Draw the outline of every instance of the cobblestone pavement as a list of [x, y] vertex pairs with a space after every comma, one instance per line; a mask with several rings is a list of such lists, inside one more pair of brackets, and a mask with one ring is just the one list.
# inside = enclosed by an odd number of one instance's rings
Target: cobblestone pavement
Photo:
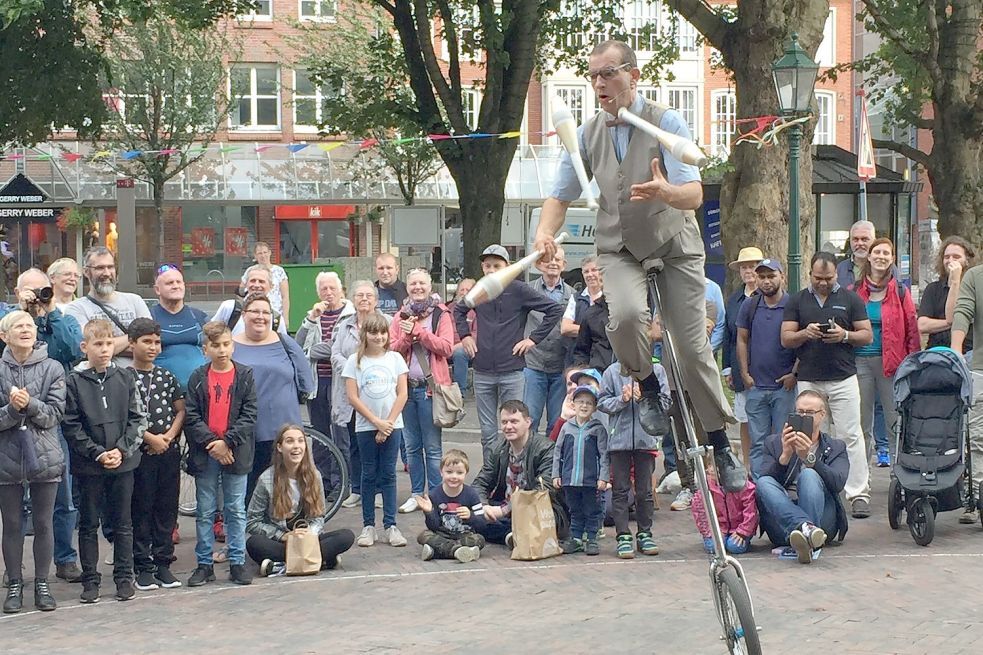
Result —
[[[28, 611], [0, 618], [0, 653], [159, 653], [192, 652], [267, 653], [456, 652], [499, 653], [508, 651], [610, 652], [616, 650], [682, 654], [723, 653], [706, 575], [706, 561], [689, 512], [668, 512], [670, 497], [662, 496], [655, 529], [661, 555], [627, 561], [616, 560], [611, 527], [600, 557], [569, 555], [538, 563], [512, 562], [503, 548], [489, 544], [477, 563], [421, 562], [413, 537], [424, 525], [419, 512], [397, 519], [411, 545], [398, 549], [382, 544], [347, 552], [339, 570], [311, 578], [258, 579], [250, 588], [228, 584], [226, 565], [215, 566], [219, 581], [202, 588], [139, 592], [134, 602], [113, 601], [111, 580], [105, 580], [102, 603], [89, 607], [78, 604], [79, 586], [57, 581], [51, 585], [61, 606], [52, 614]], [[983, 580], [983, 528], [957, 525], [958, 512], [939, 515], [935, 540], [927, 549], [914, 544], [907, 530], [890, 531], [885, 516], [886, 469], [874, 469], [873, 518], [852, 523], [844, 546], [825, 550], [820, 560], [809, 567], [774, 558], [765, 539], [756, 539], [752, 553], [741, 557], [751, 585], [765, 653], [922, 654], [983, 654], [983, 615], [979, 601]], [[194, 520], [182, 517], [175, 572], [185, 581], [193, 566]], [[360, 510], [342, 510], [329, 526], [360, 530]], [[463, 433], [465, 444], [445, 440], [445, 447], [462, 447], [477, 459], [481, 448]], [[399, 473], [400, 502], [408, 491], [408, 475]], [[25, 604], [33, 609], [30, 585]]]

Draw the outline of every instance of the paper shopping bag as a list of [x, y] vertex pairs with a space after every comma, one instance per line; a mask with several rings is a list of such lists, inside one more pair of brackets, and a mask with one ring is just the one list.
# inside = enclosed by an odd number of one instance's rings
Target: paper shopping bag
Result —
[[316, 575], [320, 570], [322, 562], [318, 535], [312, 532], [304, 521], [298, 521], [287, 535], [286, 544], [286, 576]]
[[511, 559], [529, 561], [544, 559], [558, 555], [562, 552], [558, 542], [555, 518], [549, 492], [543, 489], [531, 491], [518, 490], [511, 495], [512, 515], [512, 528], [514, 544]]

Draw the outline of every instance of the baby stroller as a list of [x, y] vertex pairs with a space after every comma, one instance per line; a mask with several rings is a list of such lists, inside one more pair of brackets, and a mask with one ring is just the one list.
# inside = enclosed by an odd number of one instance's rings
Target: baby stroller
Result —
[[908, 355], [894, 377], [894, 396], [899, 415], [896, 448], [888, 499], [888, 519], [892, 529], [899, 528], [903, 511], [907, 511], [907, 522], [914, 541], [925, 547], [933, 540], [935, 513], [975, 507], [975, 490], [966, 488], [971, 478], [972, 464], [968, 447], [968, 412], [972, 399], [972, 378], [963, 358], [949, 348], [933, 348]]

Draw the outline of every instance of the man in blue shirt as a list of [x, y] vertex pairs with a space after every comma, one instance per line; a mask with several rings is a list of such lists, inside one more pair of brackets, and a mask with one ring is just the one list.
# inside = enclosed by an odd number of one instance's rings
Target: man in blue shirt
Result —
[[[669, 419], [660, 402], [662, 390], [653, 372], [648, 334], [652, 315], [647, 300], [647, 271], [658, 259], [665, 265], [659, 276], [659, 293], [666, 307], [661, 309], [683, 367], [681, 380], [714, 449], [718, 477], [725, 490], [738, 491], [746, 485], [746, 471], [730, 448], [724, 427], [735, 420], [723, 392], [721, 379], [706, 335], [704, 261], [704, 245], [693, 211], [702, 205], [703, 193], [699, 170], [676, 159], [653, 136], [617, 119], [622, 108], [665, 130], [688, 139], [692, 138], [681, 115], [669, 107], [646, 101], [637, 88], [641, 74], [634, 51], [622, 41], [606, 41], [596, 46], [589, 56], [589, 78], [602, 110], [578, 129], [579, 153], [599, 189], [596, 240], [599, 262], [607, 283], [604, 290], [610, 311], [607, 333], [623, 372], [638, 380], [643, 398], [639, 401], [640, 423], [647, 432], [660, 437], [669, 431]], [[567, 152], [560, 162], [558, 182], [544, 203], [533, 245], [549, 260], [557, 247], [552, 239], [564, 222], [567, 208], [582, 193]]]
[[185, 390], [191, 373], [206, 362], [201, 345], [202, 326], [209, 320], [207, 314], [200, 310], [186, 305], [184, 301], [186, 289], [182, 271], [173, 264], [165, 264], [158, 269], [154, 289], [160, 303], [151, 309], [151, 317], [160, 324], [162, 351], [154, 363], [169, 371], [179, 382]]
[[787, 416], [794, 407], [796, 380], [794, 373], [795, 352], [781, 346], [781, 326], [788, 296], [783, 289], [783, 268], [776, 259], [763, 259], [756, 268], [757, 291], [742, 303], [736, 321], [737, 334], [736, 355], [738, 369], [733, 374], [741, 378], [746, 394], [746, 409], [750, 442], [750, 465], [753, 478], [757, 475], [763, 441], [769, 435], [781, 432]]

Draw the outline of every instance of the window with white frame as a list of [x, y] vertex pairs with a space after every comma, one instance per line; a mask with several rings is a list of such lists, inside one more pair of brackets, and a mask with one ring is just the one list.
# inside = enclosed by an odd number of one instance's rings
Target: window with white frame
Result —
[[464, 118], [470, 130], [477, 130], [478, 116], [480, 105], [480, 96], [478, 92], [472, 89], [464, 89], [462, 92], [462, 107]]
[[736, 123], [736, 95], [731, 91], [719, 91], [713, 93], [711, 97], [711, 135], [710, 140], [711, 154], [717, 157], [728, 158]]
[[831, 8], [824, 25], [823, 35], [823, 39], [817, 51], [816, 58], [817, 63], [822, 67], [831, 67], [836, 65], [835, 47], [836, 49], [835, 10]]
[[624, 25], [628, 36], [628, 43], [637, 52], [650, 52], [655, 50], [660, 36], [660, 21], [662, 9], [661, 3], [644, 0], [631, 0], [626, 4]]
[[336, 16], [337, 6], [336, 0], [300, 0], [299, 13], [301, 20], [334, 20]]
[[553, 93], [564, 102], [570, 110], [575, 122], [579, 125], [583, 124], [586, 118], [585, 95], [585, 89], [581, 86], [553, 86]]
[[305, 70], [299, 69], [294, 71], [294, 88], [293, 92], [294, 120], [295, 128], [302, 129], [316, 129], [324, 122], [324, 111], [323, 107], [325, 100], [338, 95], [338, 91], [325, 85], [316, 85], [311, 79]]
[[682, 17], [678, 17], [677, 36], [677, 42], [681, 58], [692, 58], [698, 54], [697, 31], [695, 27]]
[[813, 143], [817, 145], [835, 145], [835, 94], [831, 92], [825, 92], [817, 91], [815, 95], [818, 107], [816, 127], [814, 134]]
[[653, 102], [659, 102], [659, 88], [651, 86], [638, 86], [638, 92], [647, 100]]
[[230, 89], [234, 103], [230, 115], [230, 121], [233, 128], [242, 129], [280, 129], [279, 115], [280, 99], [279, 68], [274, 66], [242, 64], [232, 67], [230, 74]]
[[239, 14], [239, 18], [258, 20], [272, 20], [273, 10], [273, 0], [253, 0], [253, 6], [249, 11]]
[[667, 104], [678, 111], [682, 116], [689, 129], [691, 137], [697, 138], [698, 134], [696, 127], [697, 109], [696, 105], [697, 91], [696, 87], [669, 87], [666, 91]]

